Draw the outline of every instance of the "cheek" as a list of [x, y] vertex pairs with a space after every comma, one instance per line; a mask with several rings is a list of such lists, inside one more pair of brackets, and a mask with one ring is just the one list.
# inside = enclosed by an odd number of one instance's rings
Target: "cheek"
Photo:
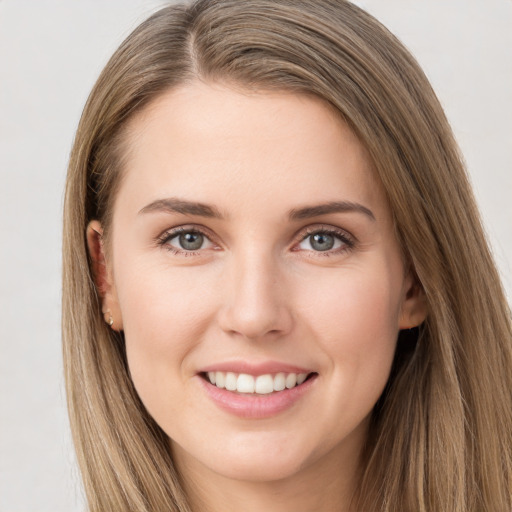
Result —
[[400, 308], [400, 296], [401, 284], [390, 279], [391, 270], [377, 267], [369, 269], [346, 268], [327, 274], [323, 277], [317, 276], [304, 286], [303, 281], [303, 290], [300, 294], [302, 298], [302, 309], [325, 335], [322, 339], [334, 337], [333, 341], [345, 341], [349, 344], [351, 339], [360, 338], [366, 333], [374, 332], [379, 333], [386, 339], [390, 333], [397, 334]]
[[385, 267], [377, 266], [372, 269], [344, 269], [325, 278], [311, 283], [301, 295], [301, 309], [303, 318], [311, 333], [311, 337], [317, 340], [322, 351], [327, 355], [333, 374], [345, 383], [349, 381], [354, 385], [354, 391], [358, 390], [357, 384], [361, 384], [361, 390], [369, 393], [376, 399], [387, 381], [394, 354], [398, 332], [398, 322], [400, 307], [400, 283], [394, 282], [390, 277], [394, 273]]
[[[130, 275], [119, 275], [119, 289], [118, 294], [123, 318], [127, 358], [131, 376], [140, 397], [150, 412], [153, 408], [153, 402], [164, 400], [169, 402], [166, 407], [173, 407], [171, 400], [173, 388], [177, 388], [187, 376], [186, 356], [203, 340], [214, 310], [212, 284], [208, 286], [203, 279], [191, 279], [186, 270], [178, 271], [156, 265], [152, 267], [132, 266]], [[174, 403], [179, 395], [175, 394]]]

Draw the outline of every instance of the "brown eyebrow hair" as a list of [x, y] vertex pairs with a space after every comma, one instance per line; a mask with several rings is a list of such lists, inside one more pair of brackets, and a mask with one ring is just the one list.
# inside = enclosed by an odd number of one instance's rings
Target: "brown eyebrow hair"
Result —
[[[198, 202], [189, 201], [176, 198], [157, 199], [139, 210], [139, 214], [160, 211], [213, 218], [223, 219], [225, 218], [217, 208], [211, 205]], [[310, 218], [333, 213], [337, 213], [354, 212], [361, 213], [369, 217], [372, 221], [376, 220], [372, 211], [361, 204], [347, 201], [335, 201], [323, 204], [294, 209], [290, 210], [288, 214], [290, 220], [298, 220]]]
[[140, 210], [139, 214], [151, 212], [164, 211], [171, 213], [175, 213], [193, 215], [211, 218], [217, 218], [222, 219], [224, 217], [218, 209], [213, 206], [198, 202], [188, 201], [176, 198], [165, 198], [156, 200], [147, 205]]
[[354, 212], [361, 213], [369, 217], [372, 221], [376, 220], [375, 216], [371, 210], [361, 204], [348, 201], [335, 201], [323, 204], [311, 206], [307, 206], [302, 208], [289, 210], [289, 218], [292, 220], [300, 220], [333, 213], [337, 213]]

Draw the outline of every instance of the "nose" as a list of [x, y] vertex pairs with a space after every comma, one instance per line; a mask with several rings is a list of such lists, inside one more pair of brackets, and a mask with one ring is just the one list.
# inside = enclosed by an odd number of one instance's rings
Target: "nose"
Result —
[[251, 340], [276, 339], [290, 332], [292, 328], [293, 320], [290, 305], [290, 298], [287, 293], [285, 284], [278, 266], [271, 256], [263, 254], [259, 255], [253, 253], [234, 260], [226, 271], [223, 288], [225, 292], [223, 305], [219, 313], [219, 323], [222, 330], [232, 335]]

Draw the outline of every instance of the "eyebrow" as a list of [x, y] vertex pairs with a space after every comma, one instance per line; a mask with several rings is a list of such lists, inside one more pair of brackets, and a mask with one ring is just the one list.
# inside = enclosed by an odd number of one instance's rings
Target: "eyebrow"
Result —
[[175, 198], [165, 198], [156, 200], [147, 205], [140, 210], [139, 214], [154, 212], [165, 212], [199, 216], [210, 218], [218, 218], [222, 220], [223, 216], [218, 209], [213, 206], [198, 202], [193, 202]]
[[[176, 198], [157, 199], [139, 210], [139, 214], [154, 212], [165, 212], [199, 216], [210, 218], [224, 219], [224, 217], [216, 207], [204, 203], [188, 201]], [[311, 218], [327, 214], [353, 212], [364, 214], [374, 222], [376, 219], [372, 211], [361, 204], [348, 201], [336, 201], [323, 204], [289, 210], [288, 215], [290, 220], [299, 220]]]
[[376, 220], [375, 216], [371, 210], [361, 204], [348, 201], [336, 201], [323, 204], [311, 206], [307, 206], [303, 208], [290, 210], [289, 215], [290, 220], [298, 220], [310, 218], [328, 214], [337, 213], [355, 212], [363, 214], [370, 218], [373, 222]]

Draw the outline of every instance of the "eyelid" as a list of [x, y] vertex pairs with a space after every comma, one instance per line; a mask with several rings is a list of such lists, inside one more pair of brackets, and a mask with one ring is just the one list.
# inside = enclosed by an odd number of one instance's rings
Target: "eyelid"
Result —
[[[325, 256], [343, 252], [354, 248], [358, 240], [352, 233], [342, 228], [326, 224], [314, 224], [301, 229], [294, 237], [291, 250], [297, 252], [303, 250], [296, 247], [309, 236], [313, 234], [324, 233], [335, 236], [343, 242], [344, 246], [333, 250], [321, 251], [305, 251]], [[217, 239], [217, 236], [204, 226], [195, 224], [185, 224], [166, 229], [155, 238], [155, 242], [160, 246], [176, 254], [186, 254], [190, 256], [197, 255], [207, 249], [200, 249], [196, 251], [191, 251], [181, 250], [166, 243], [171, 239], [184, 232], [194, 232], [199, 233], [204, 236], [214, 245], [213, 250], [218, 250], [221, 246]]]
[[198, 254], [205, 251], [207, 249], [200, 249], [195, 251], [191, 251], [180, 249], [170, 245], [168, 241], [183, 233], [199, 233], [209, 240], [213, 246], [213, 250], [218, 249], [220, 244], [216, 241], [216, 237], [211, 232], [211, 231], [203, 226], [192, 224], [185, 225], [181, 225], [166, 229], [155, 238], [156, 244], [176, 254], [185, 254], [189, 256]]
[[296, 236], [293, 245], [292, 250], [297, 251], [301, 250], [296, 247], [309, 236], [319, 233], [323, 233], [335, 236], [339, 238], [344, 243], [344, 247], [333, 250], [329, 250], [324, 252], [320, 251], [308, 251], [311, 252], [317, 252], [315, 253], [326, 255], [351, 249], [356, 245], [357, 241], [356, 237], [346, 230], [335, 226], [323, 224], [315, 224], [302, 229]]

